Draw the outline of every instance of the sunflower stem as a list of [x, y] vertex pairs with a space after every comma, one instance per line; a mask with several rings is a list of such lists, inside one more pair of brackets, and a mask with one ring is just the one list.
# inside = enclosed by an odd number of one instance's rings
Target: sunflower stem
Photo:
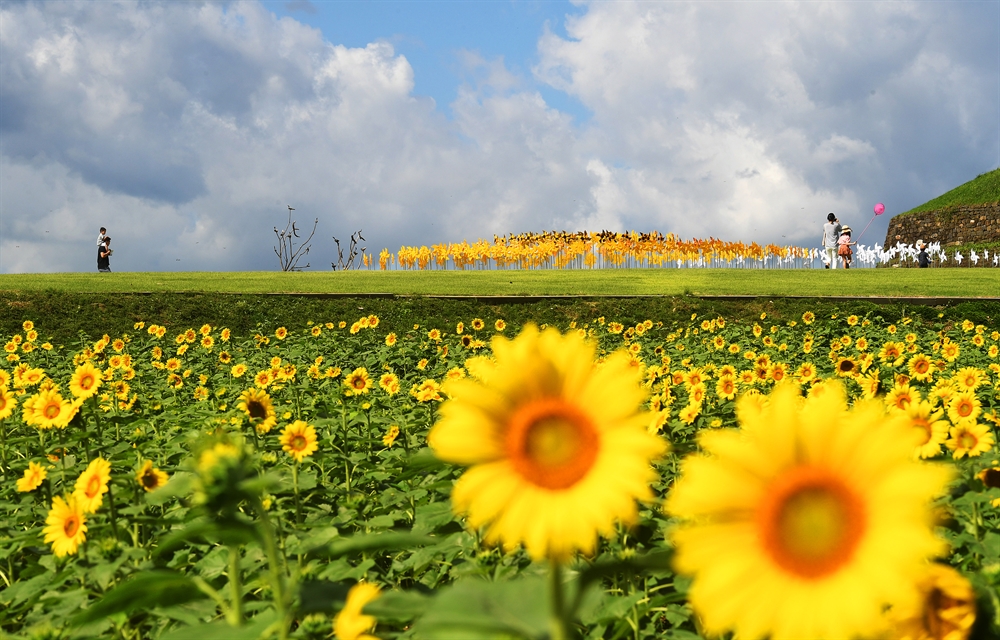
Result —
[[345, 455], [345, 473], [346, 495], [346, 499], [347, 503], [351, 503], [351, 484], [350, 471], [349, 460]]
[[343, 437], [343, 448], [345, 452], [348, 450], [348, 436], [346, 420], [346, 406], [342, 399], [340, 402], [341, 408], [341, 430]]
[[113, 481], [109, 478], [108, 485], [108, 499], [110, 510], [110, 521], [113, 535], [116, 541], [118, 540], [117, 520], [113, 492]]
[[2, 463], [5, 468], [7, 463], [6, 448], [6, 430], [3, 419], [0, 419], [0, 455], [2, 455]]
[[92, 402], [91, 402], [94, 415], [97, 437], [97, 449], [99, 453], [103, 450], [103, 442], [102, 427], [99, 414], [99, 402], [96, 394], [91, 396]]
[[292, 470], [293, 480], [294, 504], [295, 504], [296, 518], [295, 522], [296, 526], [301, 525], [301, 507], [299, 491], [299, 484], [298, 477], [299, 463], [294, 461]]
[[549, 623], [551, 640], [570, 640], [570, 626], [565, 605], [565, 594], [563, 585], [561, 564], [557, 560], [551, 559], [550, 564], [549, 580], [550, 602], [550, 619]]
[[229, 578], [232, 602], [229, 612], [228, 621], [231, 626], [237, 627], [242, 626], [243, 620], [242, 586], [240, 570], [240, 554], [238, 545], [229, 545]]
[[274, 601], [278, 616], [280, 640], [287, 640], [289, 633], [289, 626], [285, 582], [285, 573], [281, 563], [275, 538], [274, 529], [267, 512], [258, 496], [253, 499], [254, 508], [257, 512], [260, 519], [260, 529], [264, 544], [264, 550], [267, 557], [271, 575], [272, 587], [274, 595]]
[[65, 492], [66, 482], [66, 465], [65, 456], [66, 452], [65, 439], [65, 430], [60, 428], [60, 451], [61, 473], [61, 485]]

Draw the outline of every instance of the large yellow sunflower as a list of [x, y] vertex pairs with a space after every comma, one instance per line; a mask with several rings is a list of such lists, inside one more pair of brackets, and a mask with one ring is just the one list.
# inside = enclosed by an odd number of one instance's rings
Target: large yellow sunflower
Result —
[[277, 420], [276, 413], [269, 395], [266, 391], [254, 389], [248, 389], [241, 394], [237, 408], [245, 412], [258, 433], [266, 435], [276, 424]]
[[69, 387], [72, 394], [78, 398], [88, 398], [96, 394], [102, 382], [102, 373], [89, 361], [82, 364], [77, 368], [70, 381]]
[[363, 367], [359, 367], [346, 376], [343, 383], [346, 388], [345, 393], [347, 395], [356, 396], [369, 393], [369, 391], [372, 386], [372, 382], [368, 375], [367, 369]]
[[283, 430], [279, 440], [282, 445], [282, 449], [295, 459], [295, 461], [301, 463], [303, 459], [313, 454], [318, 448], [316, 431], [314, 427], [301, 420], [297, 420]]
[[73, 495], [82, 510], [87, 513], [95, 513], [103, 501], [103, 495], [108, 492], [108, 484], [110, 480], [110, 463], [102, 458], [95, 458], [81, 474], [75, 483]]
[[45, 468], [34, 462], [29, 462], [29, 466], [25, 471], [23, 477], [16, 481], [16, 488], [18, 492], [30, 492], [40, 486], [47, 476], [47, 472]]
[[917, 439], [913, 457], [924, 458], [931, 458], [941, 454], [941, 446], [948, 437], [950, 425], [943, 417], [944, 412], [940, 409], [936, 410], [929, 401], [921, 401], [910, 404], [905, 411], [910, 425], [914, 429]]
[[136, 480], [146, 492], [151, 492], [166, 484], [169, 478], [168, 474], [154, 467], [152, 461], [147, 459], [139, 470], [136, 475]]
[[773, 640], [797, 638], [844, 638], [875, 635], [884, 624], [882, 612], [886, 604], [915, 602], [915, 584], [928, 558], [944, 550], [931, 527], [930, 500], [943, 491], [951, 473], [945, 467], [912, 460], [914, 438], [903, 414], [887, 414], [879, 402], [861, 401], [848, 411], [843, 386], [831, 381], [821, 395], [802, 399], [796, 387], [779, 385], [765, 403], [741, 399], [736, 409], [742, 430], [703, 432], [699, 442], [705, 454], [688, 457], [665, 507], [670, 514], [684, 520], [673, 533], [678, 571], [695, 575], [688, 599], [712, 636], [730, 629], [745, 640], [769, 636]]
[[964, 456], [975, 457], [991, 450], [996, 443], [995, 438], [989, 426], [978, 422], [974, 419], [964, 419], [958, 421], [949, 431], [950, 438], [944, 444], [952, 453], [954, 459], [959, 459]]
[[13, 412], [17, 405], [14, 393], [1, 386], [0, 389], [0, 421], [10, 416]]
[[[987, 490], [995, 488], [1000, 488], [1000, 467], [994, 467], [981, 470], [976, 477], [981, 480]], [[996, 498], [990, 502], [993, 507], [1000, 508], [1000, 498]]]
[[961, 391], [969, 390], [973, 391], [987, 382], [986, 373], [982, 370], [975, 367], [963, 367], [953, 375], [952, 379], [956, 388]]
[[33, 397], [33, 423], [40, 429], [65, 428], [79, 410], [79, 404], [67, 402], [56, 390], [41, 391]]
[[896, 640], [966, 640], [976, 619], [976, 600], [975, 593], [970, 583], [961, 573], [946, 565], [933, 563], [928, 566], [925, 576], [919, 583], [921, 599], [914, 607], [890, 610], [889, 615], [892, 620], [892, 627], [889, 636]]
[[935, 372], [936, 368], [931, 358], [924, 354], [918, 353], [910, 358], [907, 364], [909, 375], [914, 379], [918, 381], [929, 381]]
[[379, 597], [380, 593], [379, 587], [370, 583], [358, 583], [349, 590], [344, 607], [336, 617], [333, 626], [336, 640], [379, 640], [370, 634], [374, 629], [377, 621], [374, 616], [362, 614], [365, 605]]
[[967, 390], [956, 393], [949, 402], [948, 407], [948, 415], [952, 422], [956, 424], [962, 420], [975, 420], [981, 413], [981, 401], [978, 399], [973, 391]]
[[46, 526], [43, 530], [45, 543], [52, 543], [53, 551], [57, 557], [76, 554], [79, 545], [83, 543], [86, 538], [85, 534], [87, 530], [85, 513], [82, 507], [74, 496], [70, 496], [66, 499], [57, 496], [53, 499], [53, 503], [46, 520]]
[[633, 522], [637, 516], [636, 500], [652, 500], [650, 482], [657, 477], [649, 462], [665, 452], [666, 442], [645, 430], [651, 416], [639, 408], [645, 397], [640, 370], [631, 366], [628, 354], [620, 351], [610, 356], [599, 366], [594, 363], [595, 346], [575, 333], [564, 335], [551, 328], [541, 332], [530, 324], [512, 341], [497, 335], [492, 342], [495, 362], [484, 381], [468, 378], [447, 381], [444, 388], [450, 399], [440, 407], [440, 417], [427, 438], [438, 458], [472, 467], [457, 482], [451, 496], [456, 513], [467, 514], [470, 527], [487, 527], [486, 540], [512, 547], [522, 543], [533, 558], [565, 559], [578, 550], [593, 552], [599, 534], [612, 535], [616, 521]]
[[834, 369], [837, 376], [842, 377], [846, 377], [853, 376], [858, 370], [858, 366], [855, 360], [850, 357], [839, 357], [836, 362]]
[[390, 395], [394, 395], [399, 392], [400, 385], [399, 378], [393, 372], [389, 372], [382, 375], [379, 381], [379, 386]]
[[908, 407], [917, 402], [921, 401], [920, 392], [916, 389], [910, 387], [908, 383], [896, 384], [885, 396], [884, 401], [888, 408], [902, 411], [906, 411]]

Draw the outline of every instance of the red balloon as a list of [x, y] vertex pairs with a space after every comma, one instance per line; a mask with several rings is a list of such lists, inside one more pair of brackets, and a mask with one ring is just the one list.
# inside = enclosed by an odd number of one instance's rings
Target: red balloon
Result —
[[884, 213], [885, 209], [884, 205], [881, 203], [879, 203], [875, 205], [874, 210], [875, 215], [881, 215]]

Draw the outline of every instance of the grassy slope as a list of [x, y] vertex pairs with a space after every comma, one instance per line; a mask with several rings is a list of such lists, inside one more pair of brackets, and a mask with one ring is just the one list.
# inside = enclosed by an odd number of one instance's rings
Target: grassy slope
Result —
[[0, 275], [0, 292], [18, 293], [56, 291], [67, 293], [112, 294], [151, 292], [187, 292], [239, 294], [302, 293], [439, 295], [684, 295], [833, 296], [940, 296], [993, 297], [1000, 291], [1000, 271], [992, 269], [966, 270], [843, 270], [611, 269], [601, 270], [375, 272], [305, 272], [177, 273], [49, 274]]
[[1000, 201], [1000, 168], [983, 174], [976, 178], [946, 193], [900, 215], [920, 212], [946, 209], [962, 205], [990, 203]]

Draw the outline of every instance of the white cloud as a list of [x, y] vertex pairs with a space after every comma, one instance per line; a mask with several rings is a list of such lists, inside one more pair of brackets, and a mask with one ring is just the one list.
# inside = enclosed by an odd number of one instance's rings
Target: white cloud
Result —
[[[822, 217], [831, 209], [852, 223], [868, 211], [868, 201], [914, 205], [988, 168], [997, 155], [997, 79], [996, 45], [996, 6], [907, 3], [593, 3], [566, 24], [567, 38], [544, 34], [531, 79], [509, 71], [502, 57], [487, 59], [472, 49], [457, 54], [467, 76], [447, 118], [430, 98], [414, 96], [414, 68], [385, 41], [354, 48], [324, 41], [321, 32], [248, 3], [38, 3], [0, 4], [0, 272], [93, 270], [95, 229], [107, 225], [116, 245], [113, 268], [135, 270], [276, 268], [272, 227], [285, 225], [286, 203], [295, 207], [300, 228], [320, 219], [310, 263], [323, 270], [336, 258], [332, 240], [363, 227], [371, 251], [541, 229], [638, 229], [751, 241], [814, 242]], [[546, 103], [535, 83], [549, 84], [579, 100], [593, 115], [583, 126]]]
[[[614, 161], [615, 207], [624, 226], [678, 230], [685, 235], [741, 235], [744, 239], [773, 240], [783, 236], [810, 242], [827, 210], [853, 221], [870, 217], [867, 200], [894, 202], [896, 213], [972, 177], [1000, 160], [995, 99], [1000, 71], [995, 53], [997, 35], [988, 36], [981, 24], [996, 24], [998, 7], [913, 3], [669, 3], [595, 2], [566, 24], [567, 39], [548, 33], [540, 40], [536, 77], [578, 98], [595, 114], [583, 138], [592, 153]], [[970, 30], [974, 45], [957, 45], [953, 35]], [[901, 177], [916, 174], [932, 179], [933, 185]]]

